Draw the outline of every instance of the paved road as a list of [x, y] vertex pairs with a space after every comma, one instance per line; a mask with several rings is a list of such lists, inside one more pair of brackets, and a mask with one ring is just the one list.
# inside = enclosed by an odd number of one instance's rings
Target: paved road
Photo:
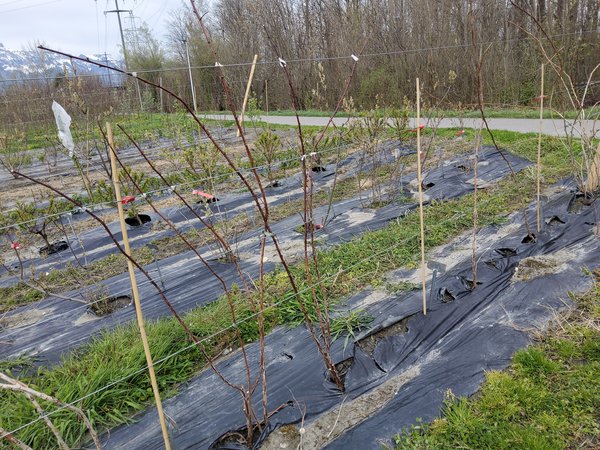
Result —
[[[548, 119], [544, 119], [542, 130], [544, 134], [556, 136], [563, 136], [572, 132], [575, 137], [580, 137], [583, 131], [588, 136], [595, 134], [600, 136], [600, 122], [595, 122], [590, 120], [584, 121], [580, 121], [574, 125], [572, 121], [564, 122], [560, 120]], [[539, 128], [539, 119], [489, 118], [488, 123], [492, 130], [506, 130], [525, 133], [530, 132], [537, 133]], [[480, 119], [469, 119], [445, 118], [440, 121], [438, 127], [443, 128], [479, 128], [480, 124]], [[296, 118], [292, 116], [258, 116], [257, 120], [275, 124], [292, 125], [296, 125]], [[325, 117], [300, 117], [301, 124], [311, 126], [324, 126], [329, 119]], [[233, 120], [232, 116], [227, 114], [219, 115], [213, 114], [202, 116], [208, 119], [223, 120]], [[334, 119], [335, 126], [343, 126], [347, 123], [349, 119], [344, 117]], [[428, 119], [422, 119], [422, 123], [429, 124]]]

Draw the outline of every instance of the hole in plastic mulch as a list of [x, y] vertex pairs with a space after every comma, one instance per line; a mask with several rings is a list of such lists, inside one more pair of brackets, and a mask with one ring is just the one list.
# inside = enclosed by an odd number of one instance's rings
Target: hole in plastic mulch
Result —
[[90, 310], [97, 316], [104, 316], [112, 313], [118, 310], [126, 307], [130, 305], [132, 301], [131, 296], [127, 295], [121, 295], [119, 296], [109, 297], [96, 302], [90, 305]]
[[517, 251], [515, 249], [511, 248], [497, 248], [499, 249], [495, 249], [494, 251], [504, 257], [508, 257], [515, 256], [517, 255]]
[[466, 289], [471, 290], [472, 290], [477, 286], [481, 285], [482, 283], [478, 281], [479, 282], [474, 283], [473, 280], [467, 278], [462, 276], [459, 277], [459, 278], [462, 284]]
[[455, 300], [455, 297], [447, 288], [443, 287], [439, 289], [438, 297], [442, 303], [449, 303]]
[[328, 170], [324, 167], [320, 166], [314, 166], [313, 168], [312, 166], [312, 171], [315, 172], [325, 172]]
[[65, 250], [69, 248], [69, 246], [67, 242], [62, 240], [57, 242], [56, 242], [49, 245], [50, 246], [45, 246], [39, 249], [39, 254], [42, 256], [46, 256], [54, 254]]
[[591, 205], [594, 201], [594, 197], [591, 195], [579, 192], [574, 194], [569, 203], [567, 210], [570, 213], [574, 214], [578, 213], [586, 207]]
[[307, 229], [309, 233], [318, 231], [324, 228], [324, 224], [319, 224], [308, 223], [304, 224], [301, 224], [294, 228], [294, 231], [300, 234], [304, 234], [305, 230], [306, 229]]
[[217, 202], [220, 200], [218, 198], [213, 196], [212, 198], [205, 199], [201, 199], [197, 201], [196, 200], [196, 204], [200, 204], [213, 203]]
[[147, 223], [151, 222], [151, 218], [149, 215], [145, 214], [139, 214], [133, 217], [129, 217], [125, 218], [125, 222], [130, 226], [134, 227], [141, 226]]
[[531, 233], [529, 233], [522, 239], [521, 243], [526, 244], [532, 244], [536, 242], [536, 238], [535, 234]]
[[551, 226], [556, 226], [560, 224], [564, 224], [567, 223], [560, 218], [560, 217], [555, 215], [545, 220], [546, 225]]
[[422, 182], [422, 186], [423, 190], [427, 190], [436, 185], [432, 182]]
[[[345, 381], [345, 379], [349, 369], [354, 361], [354, 357], [350, 357], [350, 358], [344, 360], [334, 365], [343, 384]], [[333, 377], [329, 373], [328, 376], [328, 380], [334, 383]]]
[[494, 259], [489, 260], [483, 262], [485, 264], [489, 267], [496, 270], [501, 270], [501, 267], [498, 260]]
[[[229, 431], [222, 435], [208, 447], [211, 450], [224, 450], [226, 449], [237, 450], [254, 448], [253, 443], [248, 443], [246, 438], [248, 434], [246, 426], [237, 430]], [[264, 424], [253, 424], [253, 436], [260, 436], [260, 431]]]

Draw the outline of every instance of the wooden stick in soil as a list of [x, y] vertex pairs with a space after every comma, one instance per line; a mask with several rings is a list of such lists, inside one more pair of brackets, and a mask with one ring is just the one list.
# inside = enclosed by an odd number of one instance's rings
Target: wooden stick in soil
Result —
[[423, 315], [426, 315], [427, 307], [426, 280], [425, 242], [424, 225], [423, 200], [422, 171], [421, 152], [420, 119], [420, 88], [419, 77], [416, 80], [416, 124], [417, 146], [417, 178], [419, 202], [420, 230], [421, 250], [422, 291]]
[[536, 208], [537, 226], [537, 232], [540, 233], [541, 229], [541, 154], [542, 132], [543, 120], [544, 98], [544, 63], [541, 66], [541, 84], [539, 101], [540, 105], [540, 114], [538, 135], [537, 158], [537, 172], [536, 176], [537, 190], [537, 204]]
[[[127, 263], [134, 300], [136, 315], [142, 341], [155, 400], [160, 423], [164, 442], [166, 450], [171, 449], [168, 431], [163, 410], [152, 358], [145, 328], [139, 295], [134, 269], [132, 262], [128, 259]], [[117, 167], [116, 156], [116, 152], [113, 139], [112, 129], [109, 123], [106, 124], [109, 147], [113, 182], [119, 216], [123, 242], [127, 255], [131, 256], [131, 252], [122, 204], [120, 188], [118, 176], [119, 172]]]
[[477, 243], [476, 239], [478, 230], [478, 211], [477, 207], [478, 201], [478, 165], [479, 153], [482, 139], [483, 121], [482, 119], [476, 138], [474, 160], [474, 169], [473, 167], [474, 174], [473, 183], [474, 187], [473, 198], [473, 221], [472, 244], [472, 252], [471, 256], [472, 268], [472, 284], [471, 289], [475, 289], [477, 285], [477, 261], [476, 257]]
[[[255, 54], [253, 60], [249, 77], [247, 85], [243, 102], [241, 114], [240, 119], [240, 123], [243, 128], [244, 116], [246, 107], [251, 88], [252, 82], [257, 61], [258, 56], [259, 55]], [[238, 138], [240, 135], [240, 131], [238, 128], [237, 134]]]

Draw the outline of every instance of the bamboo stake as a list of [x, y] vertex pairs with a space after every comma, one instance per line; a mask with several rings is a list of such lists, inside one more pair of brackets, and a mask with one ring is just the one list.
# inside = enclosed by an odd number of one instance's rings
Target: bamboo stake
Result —
[[[166, 450], [171, 450], [168, 432], [156, 377], [149, 345], [145, 329], [138, 289], [133, 264], [128, 258], [128, 268], [134, 300], [136, 315], [142, 341], [155, 400], [165, 446]], [[112, 175], [123, 240], [125, 251], [128, 256], [131, 256], [131, 252], [121, 199], [120, 187], [118, 177], [118, 169], [116, 159], [116, 151], [114, 146], [112, 129], [109, 123], [106, 123], [107, 133], [110, 154]]]
[[268, 89], [268, 79], [266, 79], [265, 82], [265, 105], [267, 117], [269, 116], [269, 108]]
[[162, 77], [159, 77], [159, 84], [160, 88], [158, 89], [159, 93], [160, 103], [160, 112], [163, 113], [164, 111], [163, 98], [162, 81], [163, 83]]
[[538, 136], [537, 159], [537, 205], [536, 209], [537, 225], [537, 231], [539, 235], [541, 228], [541, 153], [542, 133], [543, 119], [544, 97], [544, 63], [541, 66], [541, 74], [540, 103], [540, 115]]
[[424, 228], [423, 198], [422, 181], [421, 141], [420, 130], [420, 88], [419, 77], [416, 80], [416, 124], [417, 146], [417, 176], [419, 200], [420, 230], [421, 248], [421, 259], [422, 281], [423, 310], [423, 314], [426, 315], [427, 308], [426, 281], [425, 241]]
[[[242, 109], [239, 121], [241, 126], [243, 126], [244, 116], [245, 111], [247, 104], [248, 99], [250, 92], [252, 82], [256, 65], [258, 56], [259, 55], [255, 54], [253, 60], [249, 77], [247, 85], [243, 102]], [[237, 136], [240, 137], [240, 131], [238, 128]]]
[[473, 213], [473, 223], [472, 246], [472, 253], [471, 257], [472, 267], [472, 289], [474, 290], [477, 285], [477, 261], [476, 257], [478, 224], [478, 211], [477, 207], [478, 197], [478, 160], [482, 137], [483, 121], [482, 119], [476, 139], [474, 161], [474, 174]]

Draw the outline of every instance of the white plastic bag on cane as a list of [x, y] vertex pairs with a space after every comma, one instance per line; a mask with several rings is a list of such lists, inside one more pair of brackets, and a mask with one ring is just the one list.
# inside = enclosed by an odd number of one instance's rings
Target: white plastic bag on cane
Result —
[[52, 110], [54, 114], [58, 130], [58, 135], [59, 139], [63, 146], [69, 150], [69, 157], [73, 158], [75, 148], [71, 132], [70, 130], [71, 118], [62, 106], [55, 101], [53, 101], [52, 106]]

